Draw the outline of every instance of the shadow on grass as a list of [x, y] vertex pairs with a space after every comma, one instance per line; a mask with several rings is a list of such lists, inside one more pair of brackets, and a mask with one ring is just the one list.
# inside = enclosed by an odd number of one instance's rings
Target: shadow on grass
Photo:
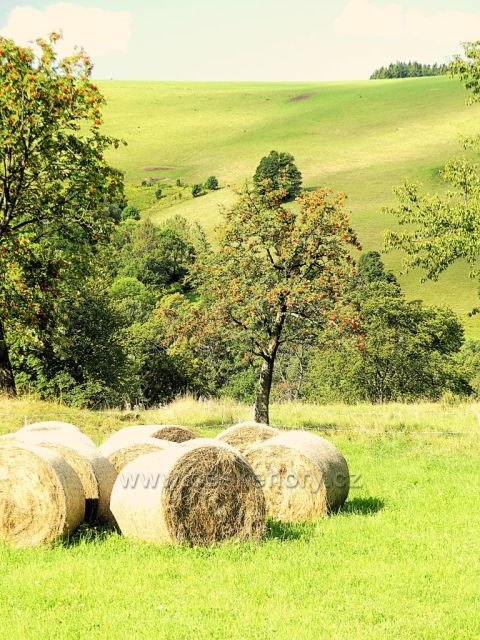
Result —
[[267, 529], [265, 539], [270, 540], [275, 539], [283, 541], [304, 540], [308, 540], [313, 536], [315, 528], [315, 522], [291, 523], [285, 523], [274, 520], [269, 520], [267, 523]]
[[360, 515], [367, 516], [375, 514], [384, 509], [384, 502], [377, 498], [369, 497], [371, 498], [355, 498], [346, 502], [337, 513], [348, 515]]
[[103, 542], [116, 533], [116, 529], [112, 527], [93, 527], [83, 524], [70, 536], [57, 544], [65, 548], [69, 548], [86, 544], [98, 544]]

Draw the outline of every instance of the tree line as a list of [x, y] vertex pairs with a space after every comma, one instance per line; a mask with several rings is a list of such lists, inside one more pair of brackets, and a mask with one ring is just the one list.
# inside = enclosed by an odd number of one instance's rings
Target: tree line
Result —
[[383, 66], [375, 70], [370, 77], [371, 80], [382, 79], [407, 78], [414, 77], [421, 77], [447, 75], [448, 70], [448, 65], [435, 63], [433, 64], [425, 64], [414, 61], [406, 62], [398, 61], [387, 66]]

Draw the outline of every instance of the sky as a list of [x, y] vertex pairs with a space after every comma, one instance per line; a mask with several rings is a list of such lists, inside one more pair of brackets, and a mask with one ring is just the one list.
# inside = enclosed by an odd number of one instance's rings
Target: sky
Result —
[[0, 34], [23, 44], [61, 29], [64, 37], [59, 53], [69, 54], [75, 46], [84, 46], [95, 62], [94, 76], [98, 79], [114, 79], [188, 81], [308, 81], [365, 79], [378, 67], [397, 60], [415, 60], [428, 63], [448, 61], [452, 54], [460, 52], [460, 42], [480, 40], [480, 5], [478, 0], [172, 0], [78, 0], [71, 2], [54, 2], [46, 0], [0, 0]]

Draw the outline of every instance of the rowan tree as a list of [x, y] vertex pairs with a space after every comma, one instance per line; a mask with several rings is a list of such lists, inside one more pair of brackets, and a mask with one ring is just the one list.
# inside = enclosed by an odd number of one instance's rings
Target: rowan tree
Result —
[[65, 59], [57, 59], [54, 46], [59, 36], [53, 33], [48, 40], [37, 40], [37, 50], [18, 46], [11, 40], [0, 38], [0, 389], [13, 392], [15, 388], [8, 346], [17, 336], [8, 335], [10, 325], [20, 323], [39, 326], [46, 323], [52, 308], [67, 284], [85, 276], [97, 244], [107, 237], [114, 222], [113, 210], [123, 199], [122, 175], [107, 164], [104, 154], [111, 145], [118, 146], [119, 141], [101, 134], [103, 96], [91, 81], [92, 63], [83, 50]]
[[261, 361], [254, 419], [268, 423], [270, 394], [275, 363], [280, 348], [288, 343], [308, 341], [328, 326], [339, 331], [354, 331], [358, 328], [346, 302], [354, 272], [351, 249], [360, 246], [350, 226], [344, 203], [344, 195], [323, 189], [303, 196], [290, 208], [282, 206], [285, 191], [274, 191], [263, 194], [246, 189], [233, 208], [225, 212], [224, 224], [220, 231], [218, 251], [204, 256], [196, 268], [201, 294], [207, 310], [206, 321], [199, 323], [199, 330], [208, 330], [208, 324], [226, 326], [231, 336], [238, 335], [238, 345], [246, 344], [246, 357]]

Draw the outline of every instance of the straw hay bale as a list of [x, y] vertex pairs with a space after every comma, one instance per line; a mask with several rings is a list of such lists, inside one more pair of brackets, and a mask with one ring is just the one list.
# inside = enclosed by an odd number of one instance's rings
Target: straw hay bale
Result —
[[265, 515], [265, 501], [261, 487], [249, 464], [235, 449], [223, 443], [207, 439], [199, 440], [192, 444], [186, 443], [161, 453], [149, 454], [139, 458], [127, 466], [119, 476], [112, 492], [111, 509], [123, 534], [134, 539], [155, 543], [188, 543], [192, 545], [202, 545], [231, 540], [244, 541], [250, 539], [257, 540], [263, 535]]
[[245, 422], [231, 426], [217, 435], [217, 439], [231, 445], [243, 454], [249, 446], [256, 443], [265, 441], [280, 434], [280, 431], [268, 425], [254, 422]]
[[188, 441], [197, 437], [192, 431], [184, 427], [176, 425], [134, 425], [122, 429], [111, 434], [105, 443], [118, 437], [123, 438], [131, 437], [136, 438], [149, 437], [177, 443]]
[[26, 425], [22, 430], [27, 431], [60, 430], [64, 430], [77, 432], [81, 431], [76, 426], [70, 423], [63, 422], [59, 421], [42, 421]]
[[61, 455], [51, 450], [35, 446], [5, 441], [0, 448], [0, 539], [9, 544], [19, 547], [31, 547], [55, 541], [70, 536], [83, 521], [85, 512], [85, 501], [81, 483], [77, 475]]
[[95, 443], [87, 436], [78, 430], [48, 429], [42, 430], [30, 430], [23, 428], [13, 434], [16, 438], [25, 442], [35, 444], [48, 442], [69, 446], [74, 449], [78, 446], [96, 448]]
[[313, 519], [325, 514], [326, 510], [338, 509], [347, 499], [349, 488], [349, 472], [345, 459], [332, 443], [316, 435], [301, 431], [291, 431], [282, 434], [263, 443], [253, 445], [244, 453], [259, 478], [264, 489], [268, 512], [272, 517], [284, 521], [303, 521]]
[[146, 436], [133, 436], [127, 433], [121, 437], [120, 435], [113, 438], [113, 437], [103, 443], [100, 448], [102, 455], [106, 457], [115, 468], [119, 474], [125, 466], [140, 456], [148, 453], [157, 452], [162, 452], [171, 448], [176, 448], [177, 444], [163, 440]]
[[[19, 434], [23, 443], [44, 447], [59, 453], [77, 474], [82, 484], [86, 502], [85, 521], [90, 524], [101, 523], [107, 524], [112, 522], [113, 518], [110, 511], [110, 499], [112, 488], [117, 476], [117, 472], [111, 463], [101, 453], [99, 449], [83, 441], [70, 432], [54, 431], [40, 431]], [[10, 438], [18, 439], [18, 433], [9, 434]]]

